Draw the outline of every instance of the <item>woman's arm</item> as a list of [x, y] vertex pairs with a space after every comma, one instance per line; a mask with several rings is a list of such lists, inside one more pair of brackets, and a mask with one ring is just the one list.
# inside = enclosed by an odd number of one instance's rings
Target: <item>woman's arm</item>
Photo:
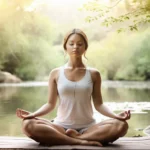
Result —
[[48, 102], [45, 104], [40, 108], [36, 111], [27, 115], [23, 115], [22, 118], [26, 119], [33, 118], [40, 116], [45, 115], [52, 111], [55, 107], [57, 99], [57, 87], [56, 80], [58, 73], [58, 69], [55, 69], [51, 71], [49, 78], [48, 94]]
[[124, 120], [126, 120], [130, 118], [130, 111], [126, 111], [119, 114], [115, 114], [113, 111], [103, 104], [103, 102], [101, 92], [101, 77], [99, 71], [98, 71], [94, 69], [93, 68], [91, 72], [93, 83], [93, 94], [92, 92], [93, 102], [96, 110], [102, 114], [108, 117], [113, 118]]

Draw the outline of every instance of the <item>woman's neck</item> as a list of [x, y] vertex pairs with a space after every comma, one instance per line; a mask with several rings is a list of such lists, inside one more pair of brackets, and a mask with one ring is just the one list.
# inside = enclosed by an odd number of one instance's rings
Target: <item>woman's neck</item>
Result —
[[81, 68], [85, 67], [84, 62], [83, 64], [82, 59], [69, 59], [68, 64], [67, 62], [67, 67], [69, 67], [73, 69], [74, 67], [74, 69], [77, 68]]

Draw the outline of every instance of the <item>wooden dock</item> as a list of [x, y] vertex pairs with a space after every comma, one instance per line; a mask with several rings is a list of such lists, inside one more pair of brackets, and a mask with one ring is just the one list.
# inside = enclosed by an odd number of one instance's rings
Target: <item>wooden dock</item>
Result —
[[43, 146], [36, 142], [31, 139], [30, 139], [26, 137], [7, 137], [1, 136], [0, 139], [0, 150], [36, 150], [40, 149], [41, 150], [64, 150], [62, 149], [69, 150], [73, 150], [78, 149], [82, 150], [82, 149], [86, 150], [90, 149], [95, 150], [99, 150], [103, 149], [108, 150], [119, 150], [135, 149], [133, 150], [142, 149], [140, 150], [148, 149], [150, 150], [150, 136], [142, 137], [124, 137], [119, 139], [112, 144], [109, 145], [105, 147], [89, 146], [71, 145], [53, 146]]

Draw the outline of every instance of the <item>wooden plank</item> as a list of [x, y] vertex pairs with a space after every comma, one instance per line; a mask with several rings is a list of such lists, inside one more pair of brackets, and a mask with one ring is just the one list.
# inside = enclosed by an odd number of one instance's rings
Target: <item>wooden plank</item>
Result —
[[128, 149], [150, 149], [150, 136], [142, 137], [124, 137], [119, 139], [113, 143], [105, 147], [89, 146], [71, 145], [52, 146], [43, 146], [36, 142], [31, 139], [30, 139], [26, 137], [2, 137], [1, 135], [0, 140], [0, 150], [36, 150], [50, 150], [54, 149], [55, 150], [64, 149], [66, 150], [79, 149], [83, 150], [82, 149], [86, 150], [90, 149], [94, 150], [103, 149], [119, 150]]

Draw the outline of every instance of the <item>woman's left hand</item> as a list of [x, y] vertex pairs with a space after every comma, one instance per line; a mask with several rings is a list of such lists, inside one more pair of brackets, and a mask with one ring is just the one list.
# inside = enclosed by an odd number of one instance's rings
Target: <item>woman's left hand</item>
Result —
[[122, 120], [126, 120], [130, 119], [131, 115], [130, 110], [126, 111], [120, 113], [116, 115], [116, 118]]

